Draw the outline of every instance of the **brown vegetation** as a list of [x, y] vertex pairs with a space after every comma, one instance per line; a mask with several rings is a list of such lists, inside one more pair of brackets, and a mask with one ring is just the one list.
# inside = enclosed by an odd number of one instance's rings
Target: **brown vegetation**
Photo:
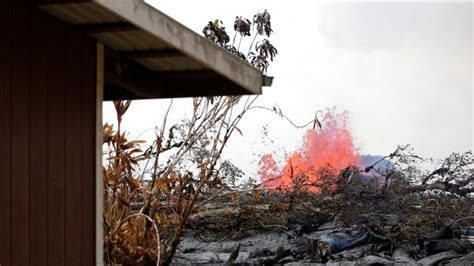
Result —
[[[252, 181], [240, 186], [235, 182], [243, 173], [230, 162], [221, 160], [221, 155], [231, 135], [235, 133], [242, 134], [238, 125], [248, 111], [259, 108], [272, 111], [283, 117], [280, 110], [254, 106], [256, 97], [227, 96], [229, 97], [193, 98], [191, 117], [178, 124], [167, 125], [168, 112], [164, 117], [162, 126], [157, 129], [154, 142], [144, 149], [144, 141], [127, 140], [127, 135], [121, 128], [123, 117], [130, 105], [130, 101], [114, 102], [117, 115], [117, 128], [105, 123], [103, 136], [106, 155], [104, 166], [104, 257], [106, 263], [141, 264], [156, 264], [165, 265], [171, 263], [184, 230], [190, 228], [208, 232], [210, 238], [241, 237], [256, 231], [273, 231], [284, 230], [296, 224], [302, 225], [309, 233], [327, 221], [334, 221], [349, 226], [363, 226], [372, 237], [393, 246], [415, 242], [432, 234], [452, 234], [456, 226], [468, 221], [474, 188], [473, 155], [469, 152], [463, 154], [455, 153], [446, 159], [435, 171], [427, 172], [417, 166], [422, 159], [410, 152], [408, 146], [400, 147], [386, 158], [392, 163], [381, 168], [382, 160], [362, 170], [350, 165], [343, 172], [337, 172], [330, 168], [322, 169], [318, 183], [306, 184], [304, 177], [298, 177], [289, 188], [266, 188]], [[232, 45], [228, 44], [230, 39], [220, 21], [209, 22], [204, 31], [205, 35], [228, 51], [255, 65], [265, 72], [277, 51], [266, 38], [253, 47], [254, 39], [246, 57], [239, 51], [240, 45], [234, 46], [237, 34], [242, 38], [250, 35], [251, 28], [256, 26], [255, 36], [269, 36], [272, 31], [268, 11], [256, 15], [252, 21], [238, 16], [234, 25], [235, 33]], [[320, 187], [319, 194], [307, 192], [306, 185]], [[316, 117], [310, 124], [321, 126]], [[236, 258], [238, 249], [230, 256]]]

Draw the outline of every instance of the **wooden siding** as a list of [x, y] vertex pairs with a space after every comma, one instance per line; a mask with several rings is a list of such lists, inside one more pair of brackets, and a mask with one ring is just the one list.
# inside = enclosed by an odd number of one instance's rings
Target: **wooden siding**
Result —
[[5, 0], [0, 2], [0, 20], [3, 30], [0, 42], [0, 205], [2, 210], [0, 217], [0, 265], [95, 265], [95, 230], [96, 186], [95, 182], [96, 136], [96, 41], [78, 32], [71, 30], [34, 7], [22, 1]]

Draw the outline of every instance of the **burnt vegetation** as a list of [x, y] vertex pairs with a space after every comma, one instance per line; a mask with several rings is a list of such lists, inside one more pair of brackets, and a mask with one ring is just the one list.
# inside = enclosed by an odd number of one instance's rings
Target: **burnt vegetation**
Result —
[[[104, 255], [105, 263], [146, 264], [150, 263], [163, 265], [170, 264], [184, 229], [188, 225], [190, 216], [198, 210], [203, 203], [236, 186], [235, 182], [243, 173], [228, 161], [221, 160], [221, 154], [231, 135], [235, 133], [243, 134], [237, 126], [245, 114], [252, 109], [257, 97], [226, 96], [222, 97], [194, 98], [192, 102], [192, 116], [178, 124], [168, 125], [167, 121], [171, 103], [160, 127], [156, 129], [154, 143], [144, 148], [144, 142], [127, 140], [127, 134], [121, 130], [122, 118], [132, 103], [128, 101], [114, 102], [117, 115], [117, 127], [108, 124], [104, 125], [104, 147], [106, 154], [104, 169]], [[203, 28], [203, 35], [227, 51], [252, 64], [263, 72], [267, 71], [269, 63], [276, 56], [277, 51], [268, 40], [272, 31], [270, 24], [270, 14], [266, 11], [255, 16], [253, 21], [237, 16], [234, 25], [235, 34], [231, 45], [229, 36], [220, 20], [211, 21]], [[239, 51], [242, 38], [250, 36], [255, 35], [249, 49], [248, 56]], [[259, 37], [264, 38], [261, 43], [253, 44]], [[237, 36], [239, 36], [239, 46], [235, 46]]]
[[[263, 12], [255, 14], [252, 21], [241, 16], [237, 16], [234, 23], [234, 34], [231, 45], [230, 42], [230, 38], [222, 21], [217, 19], [213, 21], [209, 21], [203, 30], [204, 36], [223, 48], [230, 53], [249, 63], [266, 73], [271, 62], [278, 53], [277, 49], [270, 42], [269, 38], [273, 30], [271, 26], [271, 18], [270, 14], [266, 9]], [[254, 36], [248, 50], [247, 54], [242, 53], [240, 47], [241, 49], [242, 38], [253, 36]], [[238, 45], [236, 42], [238, 37]], [[261, 40], [257, 40], [257, 38], [261, 38]]]
[[[352, 265], [411, 264], [434, 265], [452, 260], [450, 266], [462, 263], [472, 263], [474, 247], [465, 234], [474, 219], [474, 165], [472, 152], [454, 153], [438, 164], [435, 170], [427, 170], [422, 164], [432, 160], [419, 157], [407, 146], [399, 146], [395, 151], [381, 160], [365, 168], [350, 166], [339, 172], [328, 166], [320, 169], [320, 180], [311, 183], [305, 182], [306, 176], [299, 174], [292, 177], [294, 181], [290, 186], [270, 188], [260, 184], [253, 184], [250, 188], [230, 191], [210, 200], [191, 216], [189, 225], [195, 236], [187, 236], [186, 241], [199, 244], [202, 252], [213, 248], [217, 254], [226, 253], [226, 245], [238, 246], [243, 254], [239, 262], [254, 264], [289, 263], [348, 263]], [[202, 257], [186, 249], [189, 245], [183, 244], [181, 250], [183, 259], [179, 261], [185, 263]], [[251, 244], [260, 241], [273, 244], [264, 244], [266, 254], [261, 255], [259, 245]], [[319, 193], [308, 192], [310, 187], [317, 187]], [[210, 246], [221, 245], [220, 249]], [[202, 263], [211, 261], [203, 259]]]

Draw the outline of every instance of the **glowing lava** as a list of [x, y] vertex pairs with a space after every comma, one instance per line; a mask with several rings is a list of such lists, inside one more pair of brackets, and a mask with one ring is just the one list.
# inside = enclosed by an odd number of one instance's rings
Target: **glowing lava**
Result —
[[285, 166], [280, 170], [272, 154], [266, 154], [262, 156], [259, 162], [259, 169], [258, 173], [263, 183], [267, 187], [287, 187], [299, 183], [305, 185], [306, 189], [316, 193], [320, 192], [320, 188], [309, 185], [312, 184], [318, 184], [322, 179], [320, 172], [327, 167], [337, 172], [351, 165], [359, 165], [360, 161], [359, 154], [354, 146], [352, 137], [347, 125], [348, 117], [348, 112], [336, 113], [334, 109], [329, 109], [324, 113], [322, 121], [322, 129], [308, 130], [304, 138], [303, 147], [291, 154], [286, 160]]

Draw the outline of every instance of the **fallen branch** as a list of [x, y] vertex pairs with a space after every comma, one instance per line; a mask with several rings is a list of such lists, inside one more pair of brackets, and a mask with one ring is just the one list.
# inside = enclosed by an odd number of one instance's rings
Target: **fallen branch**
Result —
[[226, 266], [229, 265], [233, 265], [239, 254], [240, 250], [240, 243], [237, 244], [237, 245], [232, 251], [226, 263], [225, 264]]

